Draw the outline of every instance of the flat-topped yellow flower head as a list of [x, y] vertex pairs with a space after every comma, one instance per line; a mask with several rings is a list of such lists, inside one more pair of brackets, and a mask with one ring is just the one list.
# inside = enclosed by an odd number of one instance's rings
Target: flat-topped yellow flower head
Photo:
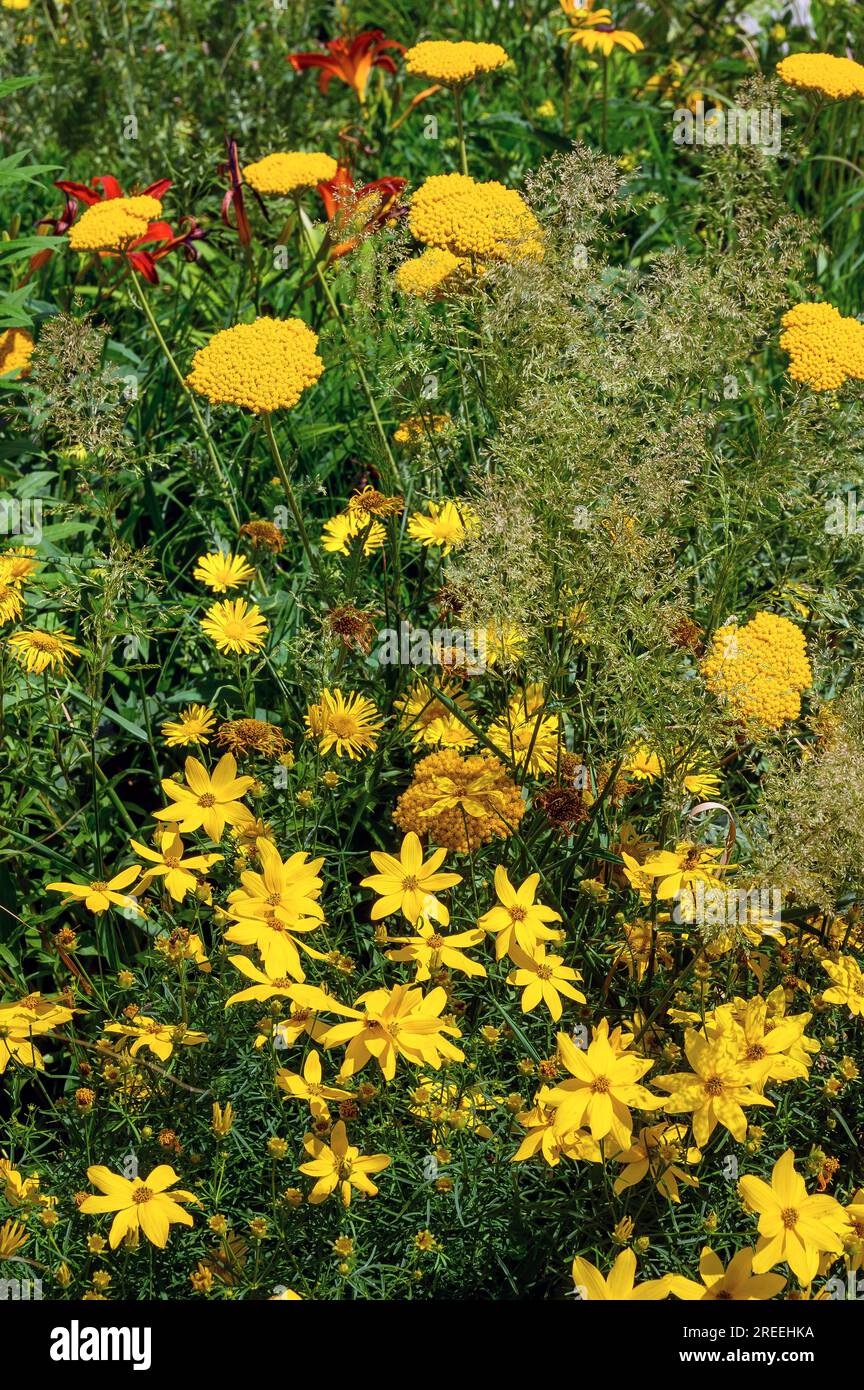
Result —
[[509, 61], [509, 56], [500, 45], [492, 43], [478, 43], [467, 41], [424, 41], [407, 50], [405, 57], [406, 70], [412, 75], [423, 77], [449, 87], [461, 87], [479, 75], [500, 68]]
[[314, 187], [335, 177], [337, 170], [337, 160], [322, 152], [287, 152], [271, 154], [243, 168], [243, 176], [246, 183], [261, 195], [288, 195]]
[[30, 372], [30, 359], [34, 350], [34, 341], [31, 335], [24, 330], [12, 328], [0, 334], [0, 375], [6, 375], [18, 370], [22, 378]]
[[319, 380], [325, 365], [316, 352], [319, 337], [298, 318], [280, 320], [264, 315], [249, 324], [239, 324], [216, 333], [205, 346], [195, 353], [186, 383], [196, 392], [216, 404], [233, 404], [259, 414], [295, 407], [304, 391]]
[[780, 347], [790, 355], [789, 374], [793, 379], [807, 384], [816, 391], [837, 389], [849, 378], [864, 380], [864, 324], [855, 318], [843, 316], [833, 305], [821, 303], [800, 303], [784, 315], [782, 321], [784, 331], [780, 338]]
[[429, 177], [411, 198], [409, 226], [413, 235], [423, 243], [448, 250], [455, 256], [510, 261], [526, 258], [540, 259], [543, 253], [541, 229], [533, 213], [519, 193], [496, 181], [478, 182], [464, 174], [453, 173]]
[[68, 233], [69, 243], [72, 249], [80, 251], [117, 251], [145, 234], [150, 223], [161, 216], [162, 206], [159, 200], [148, 194], [128, 197], [109, 199], [92, 204], [71, 227]]
[[746, 724], [756, 724], [775, 731], [800, 715], [800, 694], [812, 684], [812, 675], [803, 631], [783, 616], [761, 611], [744, 626], [729, 624], [717, 630], [703, 665], [703, 673], [708, 687], [725, 700], [734, 714]]
[[797, 88], [817, 92], [833, 100], [840, 100], [852, 97], [864, 97], [864, 66], [847, 57], [839, 57], [822, 53], [797, 53], [784, 58], [777, 63], [777, 72], [783, 82]]
[[418, 256], [407, 259], [396, 269], [395, 280], [397, 289], [403, 294], [424, 298], [441, 293], [446, 283], [449, 287], [471, 272], [471, 264], [468, 259], [458, 257], [445, 248], [430, 246]]

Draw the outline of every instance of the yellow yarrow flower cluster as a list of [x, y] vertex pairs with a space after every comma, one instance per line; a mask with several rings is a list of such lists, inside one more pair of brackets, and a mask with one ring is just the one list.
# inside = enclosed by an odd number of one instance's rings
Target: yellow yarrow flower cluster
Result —
[[787, 312], [782, 320], [785, 331], [780, 338], [780, 345], [790, 356], [789, 374], [796, 380], [807, 383], [815, 390], [837, 389], [849, 378], [864, 379], [864, 325], [855, 318], [845, 317], [832, 305], [825, 303], [802, 303]]
[[542, 258], [542, 231], [533, 213], [518, 193], [496, 181], [478, 182], [465, 174], [453, 173], [429, 177], [412, 197], [408, 224], [413, 235], [423, 243], [448, 250], [455, 256], [487, 257], [491, 259], [510, 261], [526, 257]]
[[421, 297], [432, 296], [457, 274], [472, 273], [469, 259], [458, 257], [448, 250], [440, 247], [429, 247], [417, 257], [409, 258], [398, 267], [395, 277], [396, 286], [401, 293]]
[[0, 334], [0, 375], [7, 375], [19, 369], [23, 377], [28, 374], [30, 361], [34, 348], [34, 341], [30, 334], [21, 329], [10, 329]]
[[777, 73], [786, 84], [802, 89], [817, 91], [834, 100], [839, 100], [855, 96], [864, 97], [864, 66], [846, 57], [839, 57], [822, 53], [798, 53], [784, 58], [777, 63]]
[[481, 74], [498, 69], [509, 61], [509, 56], [499, 44], [464, 41], [425, 41], [414, 46], [405, 53], [406, 70], [412, 75], [424, 77], [449, 87], [460, 87]]
[[287, 195], [299, 191], [312, 188], [335, 177], [337, 170], [337, 161], [327, 154], [320, 152], [288, 152], [271, 154], [245, 167], [243, 173], [244, 180], [259, 194]]
[[422, 441], [427, 435], [439, 433], [452, 423], [450, 414], [435, 414], [431, 415], [408, 417], [399, 423], [393, 435], [394, 441], [401, 444], [416, 444]]
[[421, 837], [429, 835], [437, 845], [463, 853], [472, 851], [495, 838], [507, 839], [523, 817], [526, 808], [517, 786], [508, 776], [502, 763], [486, 753], [462, 757], [455, 750], [445, 749], [420, 761], [415, 768], [412, 782], [400, 798], [393, 816], [395, 822], [405, 833], [412, 830]]
[[250, 324], [239, 324], [216, 333], [204, 347], [195, 353], [187, 382], [192, 389], [215, 404], [232, 404], [260, 413], [290, 408], [296, 405], [304, 391], [318, 380], [324, 369], [324, 362], [315, 352], [319, 337], [298, 318], [280, 320], [264, 315]]
[[726, 699], [737, 716], [745, 722], [754, 722], [775, 730], [800, 716], [800, 693], [812, 684], [812, 672], [807, 656], [804, 635], [796, 625], [784, 617], [766, 612], [758, 612], [751, 621], [740, 627], [733, 622], [715, 631], [710, 651], [703, 664], [703, 673], [709, 689]]
[[87, 208], [79, 220], [68, 231], [69, 245], [76, 251], [116, 251], [146, 233], [149, 223], [161, 216], [162, 205], [159, 200], [147, 194], [122, 198], [114, 198], [98, 202]]

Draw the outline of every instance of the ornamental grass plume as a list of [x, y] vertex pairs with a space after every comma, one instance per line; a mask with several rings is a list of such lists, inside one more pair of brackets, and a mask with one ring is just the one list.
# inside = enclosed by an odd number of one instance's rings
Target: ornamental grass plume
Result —
[[517, 828], [527, 808], [519, 790], [499, 760], [485, 752], [464, 757], [454, 750], [446, 749], [423, 759], [416, 765], [411, 784], [401, 796], [393, 813], [394, 822], [405, 832], [414, 831], [421, 839], [427, 836], [444, 848], [467, 853], [496, 838], [507, 839]]
[[496, 181], [481, 183], [460, 172], [428, 177], [411, 198], [408, 225], [415, 238], [429, 246], [445, 249], [457, 257], [476, 257], [489, 260], [510, 261], [526, 258], [537, 260], [543, 257], [542, 231], [533, 213], [519, 193]]
[[823, 705], [813, 722], [818, 737], [803, 750], [794, 745], [776, 753], [761, 783], [751, 816], [744, 821], [744, 830], [752, 844], [752, 879], [756, 884], [783, 885], [785, 897], [832, 915], [838, 903], [855, 894], [864, 877], [864, 689], [857, 682], [834, 701]]
[[799, 717], [801, 710], [800, 694], [812, 685], [812, 670], [807, 657], [804, 634], [795, 624], [781, 615], [760, 611], [745, 625], [728, 624], [715, 632], [702, 668], [707, 687], [726, 701], [732, 713], [745, 724], [755, 724], [770, 730], [778, 730], [786, 723]]
[[796, 53], [781, 59], [776, 66], [777, 74], [786, 84], [799, 89], [816, 92], [832, 100], [840, 100], [856, 97], [864, 97], [864, 66], [848, 57], [838, 57], [823, 53]]
[[214, 404], [232, 404], [259, 414], [293, 408], [306, 390], [319, 380], [325, 365], [317, 353], [318, 335], [297, 318], [282, 320], [263, 315], [249, 324], [239, 324], [216, 333], [193, 357], [187, 383], [197, 394], [204, 396]]
[[800, 303], [782, 316], [784, 331], [780, 338], [780, 346], [790, 356], [789, 375], [795, 380], [805, 383], [817, 391], [838, 389], [847, 379], [864, 380], [864, 324], [855, 318], [842, 316], [830, 303]]

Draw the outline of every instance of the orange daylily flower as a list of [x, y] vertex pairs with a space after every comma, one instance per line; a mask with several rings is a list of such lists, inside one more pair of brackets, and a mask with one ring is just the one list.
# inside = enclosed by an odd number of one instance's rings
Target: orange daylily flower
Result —
[[361, 103], [365, 102], [367, 85], [373, 68], [378, 67], [395, 74], [397, 70], [395, 60], [384, 50], [391, 48], [404, 53], [404, 45], [385, 36], [383, 30], [376, 29], [361, 33], [351, 40], [342, 37], [325, 42], [325, 52], [303, 52], [287, 54], [287, 60], [297, 72], [315, 68], [320, 69], [319, 86], [322, 93], [326, 94], [333, 77], [351, 86]]
[[364, 238], [388, 223], [398, 220], [407, 210], [407, 206], [400, 207], [398, 200], [407, 183], [406, 179], [399, 177], [385, 177], [361, 186], [356, 184], [349, 164], [340, 162], [336, 174], [332, 179], [318, 184], [318, 192], [322, 199], [329, 224], [329, 260], [338, 259], [356, 248]]

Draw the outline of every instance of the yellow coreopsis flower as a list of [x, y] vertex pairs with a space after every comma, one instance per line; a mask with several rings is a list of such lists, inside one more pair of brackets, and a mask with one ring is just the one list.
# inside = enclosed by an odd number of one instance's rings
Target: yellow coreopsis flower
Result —
[[831, 987], [823, 992], [822, 997], [828, 1003], [846, 1004], [854, 1017], [864, 1014], [864, 975], [853, 956], [840, 956], [837, 962], [824, 960], [820, 963], [833, 982]]
[[286, 1093], [285, 1099], [293, 1098], [307, 1100], [313, 1117], [328, 1119], [330, 1113], [326, 1101], [331, 1100], [341, 1101], [351, 1099], [351, 1093], [341, 1088], [322, 1084], [323, 1075], [320, 1054], [313, 1048], [308, 1053], [305, 1059], [302, 1076], [282, 1068], [276, 1070], [275, 1079], [277, 1086]]
[[525, 1161], [539, 1153], [549, 1166], [556, 1166], [562, 1156], [575, 1160], [603, 1162], [603, 1153], [600, 1146], [586, 1131], [574, 1130], [566, 1136], [559, 1135], [555, 1129], [556, 1108], [549, 1104], [550, 1089], [544, 1086], [537, 1094], [533, 1108], [519, 1113], [516, 1118], [521, 1127], [528, 1131], [510, 1162]]
[[413, 937], [396, 937], [389, 939], [401, 949], [387, 951], [388, 960], [397, 961], [412, 961], [416, 963], [415, 983], [427, 981], [442, 968], [456, 971], [477, 977], [486, 977], [486, 968], [466, 955], [463, 948], [476, 946], [484, 939], [484, 933], [478, 929], [451, 934], [441, 934], [426, 917], [422, 917], [417, 926], [417, 935]]
[[574, 969], [563, 964], [563, 957], [556, 955], [547, 956], [544, 942], [538, 942], [530, 955], [515, 944], [511, 950], [511, 958], [517, 967], [507, 976], [507, 982], [522, 989], [521, 1009], [524, 1014], [538, 1007], [541, 1002], [545, 1004], [555, 1022], [560, 1019], [562, 1012], [561, 995], [579, 1003], [586, 1003], [586, 997], [569, 982], [582, 980], [582, 976]]
[[61, 1023], [68, 1023], [73, 1010], [54, 1004], [37, 993], [0, 1005], [0, 1077], [6, 1070], [9, 1062], [14, 1062], [18, 1066], [30, 1066], [38, 1072], [44, 1072], [43, 1057], [33, 1043], [33, 1038], [59, 1027]]
[[387, 1081], [395, 1076], [397, 1055], [414, 1065], [424, 1065], [438, 1071], [443, 1060], [462, 1061], [465, 1055], [445, 1036], [460, 1037], [460, 1030], [440, 1017], [447, 1003], [446, 992], [439, 986], [425, 995], [407, 985], [397, 985], [388, 990], [383, 988], [367, 992], [356, 999], [352, 1021], [332, 1026], [321, 1040], [325, 1048], [348, 1044], [339, 1076], [353, 1076], [375, 1057]]
[[495, 868], [494, 885], [500, 903], [478, 918], [478, 928], [496, 934], [496, 960], [518, 947], [531, 956], [540, 941], [562, 940], [563, 933], [547, 927], [545, 923], [562, 921], [561, 914], [534, 899], [540, 882], [539, 872], [529, 875], [518, 888], [514, 888], [504, 867], [499, 865]]
[[67, 899], [82, 902], [89, 912], [99, 916], [113, 905], [129, 909], [139, 910], [133, 896], [123, 891], [130, 886], [139, 875], [140, 871], [137, 864], [126, 868], [108, 880], [95, 880], [85, 884], [60, 881], [47, 884], [46, 890], [61, 892], [67, 895]]
[[636, 1257], [632, 1250], [626, 1249], [617, 1256], [608, 1277], [604, 1277], [598, 1268], [582, 1257], [574, 1258], [572, 1269], [573, 1278], [576, 1288], [583, 1291], [582, 1296], [586, 1301], [658, 1301], [667, 1297], [669, 1292], [668, 1276], [657, 1280], [651, 1280], [635, 1285], [637, 1264]]
[[325, 754], [335, 749], [337, 756], [347, 754], [350, 759], [360, 758], [364, 753], [376, 745], [383, 723], [373, 702], [355, 691], [343, 696], [341, 689], [323, 689], [318, 702], [309, 705], [305, 719], [309, 738], [317, 739], [320, 753]]
[[773, 1166], [771, 1185], [756, 1176], [748, 1175], [740, 1179], [739, 1190], [747, 1206], [759, 1214], [758, 1228], [760, 1235], [752, 1265], [754, 1274], [763, 1274], [774, 1266], [785, 1261], [803, 1285], [809, 1285], [818, 1272], [821, 1253], [841, 1254], [848, 1223], [842, 1206], [830, 1195], [808, 1195], [803, 1179], [794, 1168], [795, 1154], [788, 1148]]
[[687, 1128], [684, 1124], [662, 1122], [656, 1125], [644, 1126], [634, 1138], [631, 1146], [614, 1155], [616, 1161], [624, 1166], [614, 1185], [616, 1194], [636, 1185], [649, 1175], [658, 1191], [675, 1203], [680, 1203], [678, 1183], [696, 1187], [699, 1179], [685, 1172], [680, 1165], [685, 1162], [689, 1165], [697, 1164], [701, 1159], [700, 1150], [686, 1146]]
[[321, 540], [323, 549], [328, 552], [349, 555], [355, 538], [364, 536], [362, 547], [364, 556], [382, 547], [386, 539], [386, 530], [380, 522], [349, 508], [329, 519], [323, 526]]
[[200, 761], [190, 756], [185, 761], [186, 786], [182, 786], [172, 779], [163, 779], [161, 785], [174, 804], [155, 812], [154, 817], [158, 820], [176, 822], [180, 832], [189, 832], [202, 828], [212, 841], [217, 842], [221, 839], [226, 824], [237, 826], [252, 818], [249, 810], [238, 803], [253, 785], [254, 779], [249, 776], [236, 776], [236, 760], [232, 754], [226, 753], [219, 761], [211, 776]]
[[80, 649], [62, 629], [50, 631], [32, 628], [14, 634], [7, 640], [14, 657], [29, 673], [40, 675], [48, 669], [64, 674], [67, 656], [80, 655]]
[[519, 769], [526, 767], [530, 775], [552, 774], [556, 768], [562, 731], [560, 717], [556, 714], [545, 714], [545, 697], [540, 686], [530, 685], [510, 700], [506, 714], [491, 724], [487, 732], [488, 738], [503, 755]]
[[765, 1064], [752, 1063], [749, 1067], [739, 1060], [739, 1051], [732, 1037], [726, 1031], [708, 1040], [689, 1028], [685, 1035], [685, 1052], [693, 1071], [660, 1076], [654, 1079], [655, 1084], [670, 1095], [663, 1107], [670, 1113], [692, 1113], [693, 1136], [699, 1147], [703, 1149], [718, 1122], [728, 1129], [737, 1143], [742, 1143], [746, 1137], [747, 1119], [742, 1106], [755, 1104], [774, 1105], [753, 1087], [764, 1078]]
[[316, 925], [324, 920], [324, 912], [319, 903], [323, 885], [320, 873], [324, 861], [322, 856], [311, 860], [305, 851], [296, 852], [283, 861], [277, 847], [263, 838], [258, 844], [259, 872], [249, 869], [241, 873], [241, 889], [233, 890], [228, 899], [231, 915], [245, 919], [251, 918], [268, 919], [273, 916], [293, 929], [304, 919], [313, 919]]
[[[267, 1002], [272, 999], [305, 1000], [300, 1010], [304, 1015], [304, 1027], [298, 1029], [297, 1037], [307, 1030], [315, 1040], [326, 1030], [326, 1025], [310, 1021], [310, 1015], [320, 1008], [340, 1007], [318, 987], [295, 983], [289, 976], [276, 975], [263, 971], [245, 956], [237, 955], [228, 957], [230, 963], [236, 967], [252, 984], [230, 996], [226, 1001], [225, 1008], [241, 1002]], [[310, 1022], [310, 1027], [306, 1028], [306, 1022]], [[296, 1041], [296, 1037], [292, 1037], [291, 1042]]]
[[439, 872], [447, 853], [446, 849], [436, 849], [425, 863], [420, 839], [412, 830], [404, 836], [398, 859], [389, 854], [373, 851], [370, 856], [378, 872], [363, 879], [360, 886], [371, 888], [379, 897], [372, 909], [371, 918], [375, 922], [399, 911], [413, 927], [423, 915], [448, 926], [450, 918], [448, 908], [434, 896], [436, 892], [453, 887], [462, 881], [462, 875], [450, 872]]
[[350, 1206], [352, 1187], [368, 1196], [376, 1196], [379, 1190], [368, 1175], [379, 1172], [391, 1164], [391, 1156], [380, 1154], [363, 1157], [357, 1147], [349, 1145], [344, 1122], [340, 1120], [334, 1127], [328, 1144], [310, 1134], [305, 1137], [304, 1146], [311, 1158], [310, 1162], [299, 1165], [299, 1171], [317, 1179], [308, 1197], [311, 1204], [320, 1204], [340, 1186], [343, 1206]]
[[191, 1030], [182, 1024], [172, 1025], [162, 1024], [150, 1017], [138, 1014], [134, 1023], [123, 1024], [113, 1023], [105, 1026], [105, 1031], [134, 1039], [129, 1053], [134, 1056], [143, 1049], [150, 1051], [161, 1061], [166, 1061], [172, 1055], [175, 1045], [193, 1046], [208, 1042], [208, 1034]]
[[426, 513], [418, 512], [411, 516], [408, 523], [408, 532], [411, 537], [427, 547], [431, 546], [440, 547], [444, 556], [464, 540], [469, 531], [477, 525], [476, 513], [468, 504], [445, 500], [441, 502], [429, 501], [426, 505]]
[[234, 1110], [231, 1102], [227, 1102], [224, 1107], [216, 1101], [212, 1106], [211, 1129], [216, 1138], [226, 1138], [233, 1126], [234, 1120]]
[[104, 1195], [88, 1195], [81, 1204], [80, 1211], [86, 1214], [116, 1213], [109, 1234], [109, 1245], [114, 1250], [125, 1236], [136, 1236], [141, 1230], [149, 1241], [160, 1249], [166, 1247], [171, 1224], [194, 1225], [193, 1218], [180, 1203], [197, 1202], [195, 1195], [185, 1190], [168, 1191], [180, 1178], [169, 1165], [161, 1165], [153, 1169], [147, 1177], [131, 1180], [113, 1173], [105, 1166], [95, 1165], [88, 1168], [87, 1177]]
[[164, 722], [161, 727], [161, 732], [165, 739], [166, 747], [185, 746], [191, 743], [208, 744], [209, 740], [208, 736], [216, 724], [216, 715], [207, 705], [191, 704], [181, 710], [177, 720]]
[[34, 1034], [47, 1031], [47, 1026], [35, 1027], [33, 1023], [7, 1015], [0, 1017], [0, 1076], [4, 1073], [10, 1061], [22, 1066], [30, 1067], [38, 1071], [44, 1070], [44, 1062], [42, 1056], [33, 1044], [32, 1039]]
[[7, 1219], [0, 1228], [0, 1262], [16, 1257], [18, 1251], [27, 1243], [29, 1236], [22, 1223]]
[[196, 890], [200, 882], [199, 875], [224, 857], [219, 853], [210, 853], [186, 857], [183, 842], [175, 827], [168, 825], [164, 830], [159, 840], [158, 849], [152, 849], [131, 838], [130, 843], [136, 852], [150, 867], [144, 869], [136, 891], [142, 893], [147, 891], [154, 879], [161, 877], [167, 891], [175, 902], [182, 903], [187, 894]]
[[14, 1169], [8, 1158], [0, 1157], [0, 1185], [5, 1199], [14, 1207], [38, 1205], [42, 1199], [40, 1192], [40, 1181], [37, 1173], [25, 1179], [18, 1170]]
[[233, 588], [249, 583], [255, 576], [255, 571], [242, 556], [220, 550], [215, 552], [210, 552], [200, 557], [193, 572], [193, 577], [203, 583], [215, 593], [224, 593]]
[[631, 1037], [623, 1038], [619, 1028], [610, 1033], [608, 1020], [603, 1019], [593, 1031], [593, 1039], [586, 1050], [578, 1049], [568, 1033], [557, 1034], [559, 1056], [571, 1077], [557, 1085], [549, 1092], [549, 1103], [556, 1107], [556, 1133], [565, 1136], [587, 1124], [593, 1139], [598, 1141], [610, 1135], [623, 1150], [630, 1146], [633, 1126], [630, 1106], [649, 1111], [660, 1107], [664, 1101], [637, 1083], [653, 1065], [653, 1059], [644, 1059], [628, 1051]]
[[705, 1246], [701, 1253], [699, 1267], [701, 1283], [678, 1275], [667, 1275], [670, 1293], [685, 1301], [713, 1301], [724, 1300], [743, 1301], [766, 1300], [774, 1297], [786, 1287], [786, 1280], [783, 1276], [769, 1274], [753, 1275], [752, 1270], [754, 1251], [751, 1246], [737, 1252], [726, 1268], [710, 1246]]
[[257, 604], [248, 604], [244, 598], [213, 603], [200, 623], [201, 628], [214, 643], [219, 651], [227, 654], [248, 655], [263, 647], [269, 628]]
[[726, 1033], [737, 1048], [739, 1061], [752, 1077], [752, 1084], [760, 1090], [769, 1079], [781, 1081], [807, 1077], [811, 1061], [799, 1044], [812, 1041], [804, 1038], [804, 1029], [812, 1017], [811, 1013], [777, 1018], [769, 1018], [767, 1001], [759, 994], [746, 1001], [738, 1000], [715, 1010], [710, 1021], [706, 1016], [706, 1031], [711, 1038]]
[[722, 847], [699, 846], [687, 841], [676, 844], [675, 851], [656, 851], [648, 855], [641, 867], [643, 873], [653, 880], [657, 880], [656, 896], [659, 901], [671, 900], [682, 893], [692, 890], [699, 883], [705, 888], [721, 888], [722, 882], [713, 870], [724, 852]]

